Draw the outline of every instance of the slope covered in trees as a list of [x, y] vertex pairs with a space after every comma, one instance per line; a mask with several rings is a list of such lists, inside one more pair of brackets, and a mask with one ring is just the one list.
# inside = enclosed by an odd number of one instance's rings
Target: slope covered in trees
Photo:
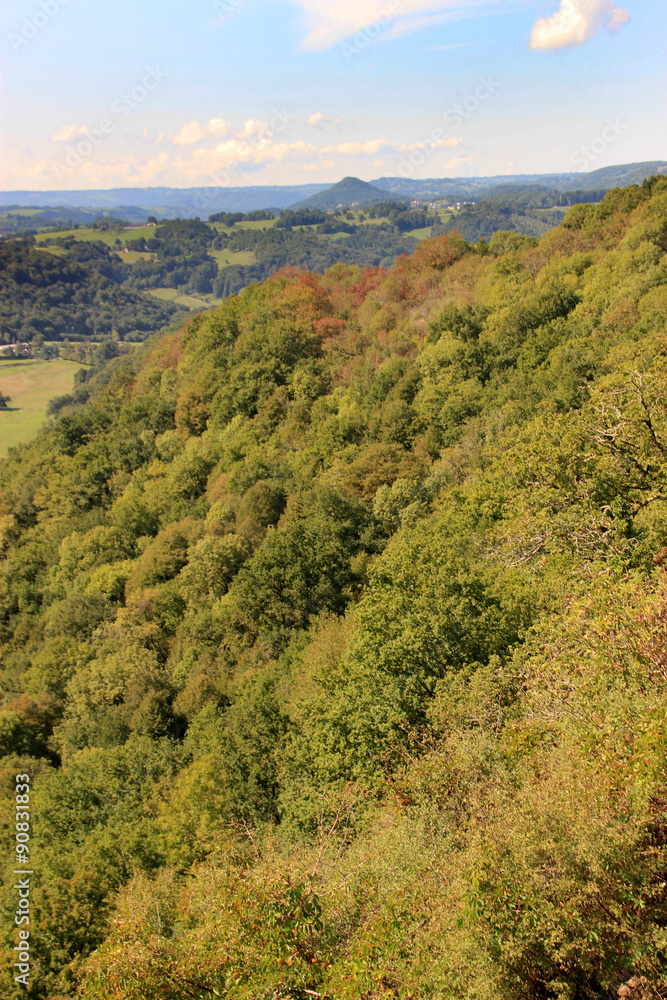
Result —
[[36, 250], [23, 241], [0, 241], [0, 338], [5, 342], [29, 341], [39, 335], [48, 340], [103, 338], [115, 331], [122, 339], [141, 340], [185, 312], [168, 302], [160, 302], [119, 286], [124, 279], [120, 262], [103, 243], [78, 244], [71, 247], [67, 258], [60, 258], [46, 252]]
[[[66, 407], [38, 439], [0, 464], [2, 821], [8, 843], [15, 773], [30, 772], [34, 814], [34, 996], [166, 1000], [213, 997], [435, 998], [465, 1000], [625, 997], [656, 1000], [667, 992], [667, 673], [665, 664], [667, 515], [667, 180], [660, 178], [569, 210], [563, 225], [537, 242], [513, 233], [471, 246], [453, 233], [429, 240], [387, 270], [340, 263], [321, 276], [290, 268], [88, 376], [89, 402]], [[10, 858], [1, 909], [6, 957], [16, 942]], [[2, 996], [20, 996], [7, 957]]]

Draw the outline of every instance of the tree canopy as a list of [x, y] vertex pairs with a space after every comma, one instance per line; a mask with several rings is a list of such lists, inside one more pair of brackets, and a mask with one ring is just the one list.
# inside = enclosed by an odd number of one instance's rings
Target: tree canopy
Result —
[[[667, 178], [655, 178], [569, 209], [562, 224], [538, 240], [510, 230], [470, 245], [456, 232], [429, 239], [388, 268], [338, 261], [321, 275], [291, 265], [88, 374], [84, 394], [67, 397], [39, 436], [0, 463], [0, 752], [3, 758], [2, 819], [9, 843], [15, 773], [31, 774], [38, 881], [33, 894], [35, 997], [179, 1000], [185, 997], [427, 997], [441, 1000], [659, 998], [667, 991], [667, 782], [665, 630], [667, 619]], [[7, 888], [0, 913], [6, 954], [14, 947], [14, 896]], [[22, 996], [7, 958], [2, 996]]]

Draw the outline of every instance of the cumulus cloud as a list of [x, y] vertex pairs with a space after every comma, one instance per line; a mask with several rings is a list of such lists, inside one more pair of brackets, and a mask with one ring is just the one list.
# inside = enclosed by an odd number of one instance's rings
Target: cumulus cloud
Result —
[[[234, 138], [218, 144], [213, 151], [215, 162], [221, 167], [228, 166], [232, 163], [245, 164], [249, 163], [258, 164], [269, 162], [281, 162], [287, 159], [296, 159], [310, 156], [317, 152], [317, 147], [300, 140], [292, 143], [284, 142], [274, 142], [269, 137], [253, 142], [243, 138]], [[208, 159], [209, 149], [196, 151], [200, 157]]]
[[63, 125], [58, 131], [53, 134], [51, 138], [53, 142], [70, 142], [75, 139], [87, 135], [90, 131], [87, 126], [79, 126]]
[[342, 120], [340, 117], [332, 117], [323, 113], [318, 111], [310, 115], [307, 120], [308, 125], [312, 126], [316, 126], [328, 124], [340, 124]]
[[530, 39], [530, 47], [534, 50], [545, 50], [585, 44], [599, 29], [616, 30], [630, 19], [629, 12], [624, 8], [619, 7], [611, 0], [560, 0], [560, 7], [552, 16], [539, 19], [533, 27]]
[[[52, 188], [103, 187], [121, 182], [127, 186], [150, 186], [155, 184], [171, 186], [232, 186], [251, 183], [293, 183], [294, 171], [302, 171], [327, 183], [347, 173], [365, 177], [372, 168], [395, 174], [407, 151], [428, 147], [437, 152], [460, 145], [460, 138], [441, 138], [408, 144], [392, 139], [370, 136], [333, 143], [323, 130], [339, 123], [341, 119], [317, 110], [300, 123], [301, 134], [291, 134], [291, 128], [296, 119], [286, 111], [277, 111], [270, 120], [249, 119], [234, 126], [222, 118], [212, 118], [205, 124], [193, 119], [168, 134], [152, 133], [146, 126], [133, 133], [116, 134], [115, 140], [92, 155], [81, 153], [76, 164], [67, 159], [67, 145], [91, 137], [93, 130], [85, 126], [63, 125], [51, 138], [62, 146], [51, 146], [46, 155], [55, 158], [36, 162], [33, 153], [19, 152], [7, 172], [9, 187], [25, 186], [25, 178], [31, 176], [32, 185]], [[466, 161], [453, 160], [452, 166]]]
[[198, 121], [193, 120], [183, 125], [179, 131], [171, 137], [172, 143], [178, 146], [189, 146], [197, 144], [206, 138], [220, 138], [228, 135], [231, 129], [231, 124], [221, 118], [211, 118], [206, 126], [202, 126]]

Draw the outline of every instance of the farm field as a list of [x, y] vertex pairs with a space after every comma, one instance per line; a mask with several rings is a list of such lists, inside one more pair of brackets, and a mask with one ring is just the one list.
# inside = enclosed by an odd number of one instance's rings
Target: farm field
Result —
[[406, 236], [412, 237], [418, 240], [422, 240], [428, 238], [431, 232], [431, 226], [410, 230], [405, 233]]
[[256, 263], [255, 255], [253, 251], [208, 250], [208, 255], [215, 260], [219, 268], [230, 265], [248, 265]]
[[52, 255], [62, 257], [67, 257], [68, 251], [64, 247], [42, 246], [37, 245], [36, 249], [42, 252], [50, 253]]
[[[271, 228], [273, 228], [275, 220], [253, 220], [247, 221], [243, 221], [237, 222], [233, 228], [255, 230], [261, 230]], [[221, 224], [221, 230], [229, 232], [229, 228]]]
[[209, 309], [219, 304], [223, 300], [214, 298], [213, 296], [207, 297], [195, 295], [181, 294], [176, 289], [170, 288], [156, 288], [154, 289], [147, 289], [146, 293], [164, 301], [174, 302], [175, 304], [198, 310]]
[[115, 245], [115, 239], [126, 240], [135, 240], [141, 237], [148, 239], [155, 235], [155, 227], [149, 226], [144, 226], [139, 228], [134, 228], [117, 231], [101, 231], [88, 227], [72, 228], [54, 232], [40, 233], [35, 237], [38, 244], [51, 239], [73, 237], [78, 241], [100, 241], [111, 247]]
[[73, 386], [75, 373], [83, 366], [79, 363], [63, 360], [43, 361], [30, 359], [26, 360], [0, 361], [0, 390], [11, 398], [8, 410], [0, 410], [0, 457], [6, 456], [9, 448], [14, 447], [35, 437], [46, 417], [46, 406], [51, 398], [70, 392]]
[[124, 263], [132, 265], [140, 261], [153, 261], [157, 259], [157, 255], [152, 252], [147, 252], [129, 251], [125, 252], [121, 251], [115, 251], [119, 257]]

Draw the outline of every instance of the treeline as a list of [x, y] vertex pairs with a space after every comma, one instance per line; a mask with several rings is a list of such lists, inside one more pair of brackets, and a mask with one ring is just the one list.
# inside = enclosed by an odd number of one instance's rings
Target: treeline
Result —
[[455, 230], [460, 231], [466, 240], [475, 242], [481, 238], [490, 239], [497, 231], [512, 230], [525, 235], [540, 237], [563, 221], [567, 207], [582, 203], [595, 203], [601, 201], [605, 194], [605, 190], [563, 192], [537, 186], [510, 186], [502, 185], [485, 194], [476, 204], [465, 205], [455, 217], [444, 224], [433, 226], [432, 235]]
[[[377, 998], [404, 996], [467, 1000], [615, 997], [659, 998], [667, 991], [667, 779], [665, 658], [667, 517], [667, 178], [657, 178], [569, 210], [563, 225], [538, 241], [510, 231], [472, 246], [454, 233], [426, 241], [389, 269], [338, 262], [322, 276], [290, 267], [125, 356], [84, 374], [49, 426], [0, 465], [0, 749], [4, 762], [0, 818], [7, 844], [13, 835], [15, 774], [29, 772], [34, 823], [30, 849], [40, 876], [31, 891], [32, 996], [180, 1000], [183, 996]], [[11, 965], [15, 938], [12, 858], [5, 856], [1, 915], [6, 963], [1, 993], [19, 999]]]
[[301, 230], [287, 231], [283, 229], [255, 230], [238, 230], [230, 240], [229, 249], [235, 251], [252, 250], [257, 262], [252, 265], [231, 265], [223, 268], [214, 283], [215, 294], [221, 297], [238, 292], [252, 282], [262, 281], [286, 266], [296, 266], [320, 273], [337, 263], [355, 264], [362, 267], [390, 266], [400, 254], [413, 250], [417, 244], [416, 240], [376, 226], [357, 227], [344, 241], [323, 240], [319, 234]]
[[264, 209], [262, 210], [255, 210], [247, 213], [239, 212], [227, 212], [223, 211], [210, 215], [208, 219], [209, 223], [221, 223], [229, 227], [233, 227], [237, 222], [248, 221], [252, 222], [257, 221], [270, 221], [276, 216], [272, 209]]

